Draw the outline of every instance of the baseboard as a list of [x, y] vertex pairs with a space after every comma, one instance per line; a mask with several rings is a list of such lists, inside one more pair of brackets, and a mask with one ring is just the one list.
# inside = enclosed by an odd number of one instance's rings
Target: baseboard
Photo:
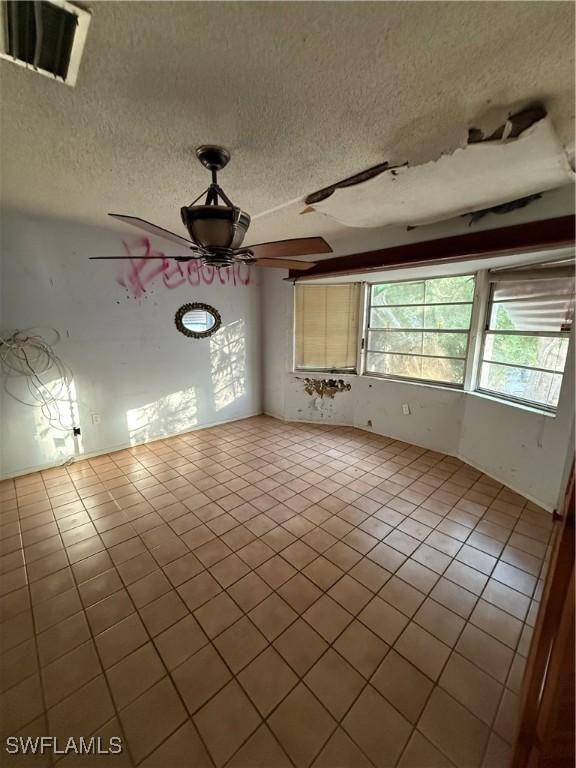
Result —
[[197, 431], [213, 427], [235, 422], [262, 415], [264, 415], [262, 410], [258, 410], [244, 415], [228, 419], [206, 423], [150, 440], [139, 441], [134, 443], [128, 442], [114, 445], [114, 446], [88, 453], [84, 453], [79, 456], [72, 456], [59, 462], [34, 466], [14, 473], [4, 474], [0, 474], [0, 481], [11, 479], [79, 462], [111, 453], [139, 446], [151, 444]]

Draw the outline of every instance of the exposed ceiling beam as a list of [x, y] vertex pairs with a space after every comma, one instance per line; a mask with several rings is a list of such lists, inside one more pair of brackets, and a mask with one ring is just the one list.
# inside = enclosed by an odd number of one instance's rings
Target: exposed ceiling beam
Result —
[[289, 271], [289, 280], [298, 278], [305, 280], [338, 275], [367, 273], [389, 267], [397, 267], [405, 265], [459, 261], [464, 259], [493, 256], [497, 254], [527, 252], [574, 244], [575, 238], [576, 217], [571, 215], [545, 220], [532, 222], [513, 226], [398, 246], [323, 260], [306, 272], [305, 276], [293, 270]]

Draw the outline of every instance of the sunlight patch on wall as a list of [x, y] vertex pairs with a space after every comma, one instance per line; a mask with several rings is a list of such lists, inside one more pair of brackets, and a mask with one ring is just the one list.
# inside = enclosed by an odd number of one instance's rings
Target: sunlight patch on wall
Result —
[[246, 394], [246, 353], [245, 324], [243, 320], [238, 320], [224, 327], [210, 339], [210, 353], [212, 386], [215, 410], [219, 411], [233, 403], [241, 397]]
[[196, 392], [194, 386], [167, 395], [143, 406], [128, 410], [126, 414], [127, 424], [131, 446], [164, 436], [179, 433], [198, 425], [198, 408]]

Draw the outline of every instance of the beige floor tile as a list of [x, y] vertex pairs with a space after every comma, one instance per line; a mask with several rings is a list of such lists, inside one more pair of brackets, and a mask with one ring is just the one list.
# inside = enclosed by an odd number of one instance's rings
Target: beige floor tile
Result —
[[152, 643], [147, 643], [108, 669], [106, 673], [113, 699], [118, 710], [122, 709], [146, 690], [165, 676], [166, 672]]
[[397, 577], [393, 575], [386, 583], [379, 592], [378, 596], [407, 616], [412, 617], [425, 598], [424, 594]]
[[322, 594], [320, 589], [302, 574], [296, 574], [295, 576], [279, 588], [278, 592], [287, 603], [298, 613], [302, 613], [319, 598]]
[[277, 555], [272, 557], [257, 568], [256, 572], [271, 588], [276, 590], [283, 584], [296, 574], [296, 569], [280, 556]]
[[487, 584], [482, 594], [482, 598], [510, 614], [521, 621], [526, 619], [530, 605], [530, 599], [526, 596], [515, 590], [491, 578]]
[[303, 676], [324, 652], [328, 646], [324, 639], [302, 619], [298, 619], [274, 641], [274, 646], [297, 674]]
[[247, 617], [243, 617], [222, 633], [214, 640], [214, 644], [234, 674], [236, 674], [257, 656], [268, 644], [267, 640]]
[[94, 732], [112, 718], [115, 714], [111, 698], [103, 675], [100, 675], [93, 680], [53, 707], [48, 710], [48, 722], [50, 735], [56, 736], [58, 740], [66, 742], [69, 737], [73, 736], [77, 738]]
[[109, 668], [140, 646], [147, 642], [148, 636], [140, 618], [134, 613], [98, 635], [95, 639], [100, 658], [105, 669]]
[[491, 726], [502, 692], [502, 685], [459, 654], [452, 653], [439, 680], [439, 685], [445, 690], [456, 700], [489, 726]]
[[98, 675], [103, 672], [92, 640], [91, 640], [60, 657], [43, 668], [42, 673], [42, 679], [46, 704], [50, 708]]
[[195, 610], [207, 602], [222, 591], [222, 588], [216, 579], [207, 571], [197, 575], [178, 587], [178, 593], [191, 611]]
[[353, 740], [378, 768], [392, 768], [396, 763], [409, 737], [412, 728], [409, 722], [392, 707], [375, 689], [368, 685], [364, 690], [343, 721], [342, 726]]
[[465, 625], [465, 621], [459, 616], [430, 598], [427, 598], [415, 615], [413, 620], [448, 646], [453, 647], [457, 641]]
[[270, 588], [256, 573], [251, 572], [228, 588], [228, 592], [239, 606], [246, 612], [250, 610], [267, 597], [271, 592]]
[[122, 589], [101, 601], [90, 606], [86, 611], [86, 615], [93, 634], [97, 635], [120, 621], [135, 611], [134, 606], [126, 590]]
[[418, 724], [418, 730], [439, 749], [450, 758], [455, 765], [476, 768], [481, 765], [486, 744], [488, 740], [489, 730], [483, 723], [458, 703], [450, 696], [439, 688], [435, 688], [429, 700]]
[[468, 619], [477, 601], [478, 597], [474, 594], [452, 582], [442, 577], [437, 583], [430, 593], [430, 597], [463, 618]]
[[400, 760], [397, 768], [453, 768], [454, 764], [431, 744], [424, 736], [415, 730], [412, 735]]
[[358, 581], [347, 574], [340, 579], [328, 590], [328, 594], [350, 613], [356, 615], [372, 598], [372, 592]]
[[305, 676], [304, 681], [325, 707], [336, 719], [340, 720], [366, 684], [364, 678], [347, 662], [341, 656], [330, 648]]
[[88, 623], [84, 612], [79, 612], [55, 625], [38, 635], [37, 640], [39, 657], [41, 665], [45, 665], [62, 655], [89, 640], [90, 634]]
[[351, 623], [337, 639], [333, 647], [361, 674], [368, 679], [382, 660], [389, 649], [388, 645], [360, 622], [355, 620]]
[[482, 764], [482, 768], [509, 768], [512, 761], [513, 752], [512, 747], [508, 744], [496, 734], [492, 733], [489, 739], [484, 760]]
[[457, 651], [501, 683], [505, 682], [514, 655], [512, 650], [473, 625], [467, 624], [456, 646]]
[[157, 636], [154, 641], [159, 653], [168, 669], [172, 670], [178, 666], [190, 656], [208, 643], [208, 639], [193, 616], [187, 615]]
[[177, 587], [204, 570], [204, 566], [200, 562], [193, 553], [188, 553], [164, 565], [164, 573], [167, 577], [173, 586]]
[[470, 622], [476, 626], [508, 646], [513, 649], [516, 647], [522, 630], [522, 623], [517, 619], [493, 605], [481, 599], [478, 602], [470, 618]]
[[298, 616], [287, 603], [280, 597], [276, 594], [272, 594], [250, 611], [249, 616], [252, 621], [270, 642], [280, 635]]
[[250, 701], [236, 682], [232, 680], [227, 686], [204, 706], [194, 717], [194, 722], [216, 765], [221, 766], [230, 758], [242, 743], [261, 724], [261, 719]]
[[85, 582], [79, 585], [79, 590], [82, 601], [85, 607], [87, 607], [105, 598], [124, 587], [116, 569], [112, 568]]
[[350, 570], [348, 575], [354, 578], [374, 593], [381, 589], [392, 574], [371, 560], [366, 557], [361, 560]]
[[5, 691], [21, 682], [31, 675], [38, 672], [38, 664], [36, 643], [33, 637], [8, 650], [4, 650], [0, 657], [0, 693]]
[[154, 636], [160, 633], [188, 613], [186, 606], [175, 591], [170, 591], [139, 609], [140, 615], [149, 633]]
[[172, 676], [189, 712], [193, 714], [197, 710], [230, 680], [232, 676], [221, 658], [211, 645], [207, 645], [188, 659], [173, 671]]
[[263, 724], [258, 729], [238, 751], [228, 764], [229, 768], [273, 768], [291, 768], [291, 762], [267, 727]]
[[327, 595], [323, 595], [320, 599], [315, 602], [302, 616], [324, 639], [330, 643], [334, 640], [353, 619], [352, 615], [345, 610]]
[[441, 642], [428, 632], [414, 623], [410, 623], [401, 635], [395, 645], [395, 649], [422, 672], [433, 680], [437, 680], [450, 653], [450, 648]]
[[13, 734], [15, 730], [27, 724], [43, 713], [43, 706], [40, 679], [38, 674], [33, 674], [17, 685], [4, 692], [0, 697], [0, 733], [2, 737]]
[[212, 768], [212, 762], [192, 722], [187, 721], [181, 727], [164, 742], [147, 758], [140, 764], [141, 768], [160, 768], [164, 766], [178, 766], [190, 765], [196, 768]]
[[[39, 633], [82, 610], [82, 606], [77, 589], [74, 587], [57, 596], [34, 606], [34, 618], [36, 626], [36, 631]], [[18, 593], [11, 593], [12, 596]]]
[[209, 638], [214, 638], [230, 626], [238, 619], [242, 616], [242, 612], [230, 597], [225, 593], [221, 593], [199, 608], [193, 613], [196, 619]]
[[172, 589], [170, 583], [162, 571], [158, 570], [151, 573], [130, 585], [127, 590], [132, 600], [137, 608], [141, 607], [161, 596]]
[[481, 594], [488, 580], [488, 576], [458, 561], [453, 561], [444, 573], [444, 577], [477, 595]]
[[409, 620], [405, 615], [379, 597], [375, 596], [372, 600], [358, 615], [358, 619], [368, 627], [383, 640], [388, 644], [392, 645], [405, 627]]
[[415, 725], [423, 709], [427, 699], [433, 687], [433, 683], [428, 678], [392, 649], [386, 656], [372, 677], [371, 684], [408, 720]]
[[256, 657], [238, 676], [238, 680], [262, 716], [267, 717], [270, 713], [298, 682], [298, 678], [289, 666], [273, 648], [269, 648]]
[[310, 765], [336, 726], [336, 722], [303, 684], [299, 684], [271, 715], [268, 721], [269, 726], [276, 737], [297, 768], [303, 768]]
[[401, 567], [397, 572], [396, 576], [404, 581], [424, 594], [428, 594], [440, 577], [436, 572], [409, 558]]
[[133, 757], [138, 762], [150, 753], [180, 725], [185, 722], [187, 715], [174, 686], [167, 676], [126, 707], [120, 711], [120, 718]]
[[494, 729], [496, 733], [510, 745], [514, 745], [518, 723], [520, 704], [520, 696], [505, 688], [494, 724]]
[[342, 728], [338, 727], [327, 743], [323, 750], [313, 764], [314, 768], [335, 768], [336, 765], [340, 768], [372, 768], [372, 764]]

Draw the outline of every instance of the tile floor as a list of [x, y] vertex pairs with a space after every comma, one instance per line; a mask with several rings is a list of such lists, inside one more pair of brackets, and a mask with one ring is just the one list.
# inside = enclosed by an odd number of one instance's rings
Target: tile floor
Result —
[[[551, 516], [511, 491], [456, 459], [355, 429], [289, 424], [259, 416], [0, 483], [1, 735], [122, 736], [126, 749], [121, 756], [90, 758], [68, 755], [56, 761], [61, 766], [221, 767], [418, 768], [504, 768], [509, 759], [523, 671], [540, 592], [551, 527]], [[3, 756], [5, 765], [28, 764], [27, 760]], [[33, 765], [50, 765], [46, 757]]]

